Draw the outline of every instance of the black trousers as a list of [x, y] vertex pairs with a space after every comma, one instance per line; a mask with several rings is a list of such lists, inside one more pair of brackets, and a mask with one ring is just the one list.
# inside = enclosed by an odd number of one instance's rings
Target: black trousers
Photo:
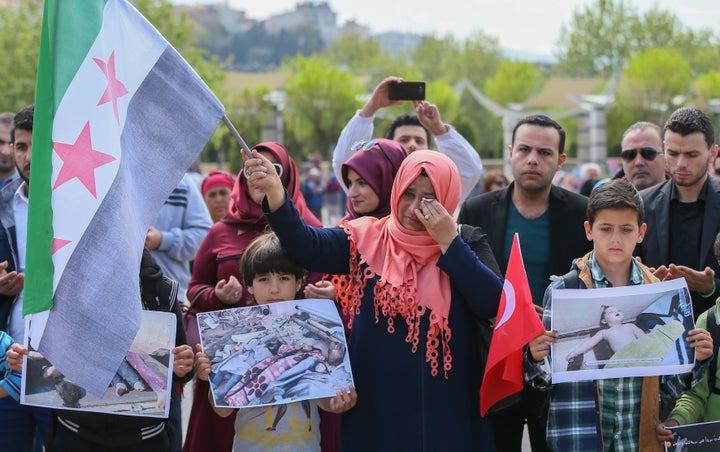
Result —
[[525, 386], [520, 402], [499, 412], [488, 415], [493, 427], [496, 446], [496, 450], [506, 452], [522, 452], [522, 442], [524, 426], [527, 422], [532, 452], [550, 452], [546, 439], [546, 431], [549, 393], [545, 391], [539, 391]]

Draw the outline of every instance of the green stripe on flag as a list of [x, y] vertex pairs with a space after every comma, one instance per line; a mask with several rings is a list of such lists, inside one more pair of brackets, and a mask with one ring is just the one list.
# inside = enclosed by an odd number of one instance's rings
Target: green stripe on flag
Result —
[[30, 194], [26, 258], [26, 275], [23, 299], [23, 315], [44, 311], [52, 307], [54, 269], [51, 252], [53, 235], [51, 195], [52, 159], [52, 131], [54, 115], [67, 89], [94, 42], [102, 25], [103, 11], [108, 0], [46, 0], [44, 9], [38, 66], [33, 133]]

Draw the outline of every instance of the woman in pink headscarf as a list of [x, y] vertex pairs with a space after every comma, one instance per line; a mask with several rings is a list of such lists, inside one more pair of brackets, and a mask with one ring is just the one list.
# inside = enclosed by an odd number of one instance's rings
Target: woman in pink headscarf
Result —
[[[193, 271], [187, 294], [191, 305], [189, 310], [191, 314], [248, 305], [251, 299], [244, 285], [239, 263], [240, 257], [249, 243], [266, 229], [267, 225], [260, 204], [265, 195], [265, 189], [254, 180], [248, 180], [244, 171], [235, 179], [228, 213], [218, 222], [213, 225], [198, 251], [194, 262]], [[234, 431], [234, 416], [223, 418], [216, 415], [208, 401], [208, 382], [196, 380], [192, 409], [183, 451], [207, 451], [228, 452], [232, 450]], [[307, 223], [318, 227], [322, 224], [308, 209], [300, 191], [299, 172], [284, 146], [274, 141], [257, 144], [253, 149], [265, 158], [283, 188], [287, 189], [288, 197]]]
[[363, 217], [344, 223], [342, 228], [323, 229], [309, 226], [302, 220], [266, 159], [257, 153], [244, 165], [251, 179], [265, 188], [266, 196], [263, 206], [268, 220], [289, 256], [305, 268], [331, 274], [350, 274], [349, 284], [339, 296], [352, 321], [349, 350], [357, 392], [357, 405], [342, 416], [342, 450], [492, 450], [492, 428], [479, 414], [480, 369], [478, 364], [473, 317], [491, 318], [496, 314], [502, 286], [500, 277], [480, 260], [458, 233], [458, 226], [451, 215], [460, 199], [461, 185], [458, 170], [449, 158], [434, 151], [415, 151], [402, 162], [393, 186], [390, 201], [391, 214], [383, 218]]

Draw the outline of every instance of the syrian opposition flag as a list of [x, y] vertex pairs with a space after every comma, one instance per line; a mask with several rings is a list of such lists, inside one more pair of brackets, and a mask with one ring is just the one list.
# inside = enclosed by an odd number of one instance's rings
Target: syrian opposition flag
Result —
[[502, 293], [489, 350], [488, 358], [480, 393], [480, 411], [483, 416], [497, 402], [523, 389], [523, 347], [544, 332], [544, 327], [535, 310], [519, 244], [519, 236], [515, 232], [509, 259]]
[[145, 18], [125, 0], [45, 0], [33, 134], [26, 273], [23, 314], [34, 314], [30, 332], [31, 344], [71, 380], [95, 394], [103, 394], [135, 337], [140, 321], [139, 268], [146, 230], [155, 221], [158, 211], [211, 136], [223, 114], [224, 107], [194, 71]]

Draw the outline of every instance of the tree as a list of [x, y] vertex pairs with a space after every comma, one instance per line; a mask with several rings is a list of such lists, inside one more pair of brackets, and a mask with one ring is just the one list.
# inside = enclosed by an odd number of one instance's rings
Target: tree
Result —
[[522, 103], [526, 101], [530, 95], [541, 87], [542, 77], [541, 71], [533, 64], [525, 62], [515, 62], [508, 60], [503, 60], [494, 76], [486, 79], [484, 87], [484, 93], [493, 100], [503, 105], [507, 106], [512, 103]]
[[[250, 148], [261, 141], [263, 126], [273, 119], [273, 107], [266, 95], [271, 91], [266, 85], [253, 89], [243, 89], [231, 96], [227, 105], [227, 114], [232, 123], [237, 127], [239, 132]], [[241, 154], [242, 150], [239, 144], [226, 127], [219, 127], [212, 139], [204, 151], [206, 161], [217, 162], [220, 166], [225, 167], [236, 173], [240, 170], [243, 162]]]
[[692, 78], [689, 64], [678, 51], [667, 48], [651, 48], [639, 52], [632, 58], [623, 74], [618, 94], [618, 100], [620, 104], [632, 106], [646, 112], [648, 116], [659, 118], [656, 122], [660, 122], [667, 111], [676, 107], [674, 100], [676, 96], [689, 94]]
[[172, 10], [172, 5], [169, 0], [134, 0], [137, 9], [144, 15], [187, 61], [221, 100], [225, 97], [221, 87], [225, 77], [225, 67], [228, 62], [220, 63], [217, 57], [208, 58], [207, 51], [197, 46], [197, 40], [193, 33], [195, 23], [184, 12], [176, 17]]
[[288, 149], [296, 150], [295, 156], [299, 158], [298, 151], [305, 155], [317, 152], [329, 157], [335, 144], [337, 137], [345, 124], [359, 106], [356, 95], [364, 90], [362, 86], [351, 74], [332, 65], [329, 61], [318, 56], [298, 56], [294, 59], [287, 61], [283, 67], [291, 74], [285, 83], [286, 107], [283, 117], [286, 130]]
[[685, 26], [673, 13], [655, 8], [643, 14], [639, 14], [631, 2], [623, 0], [596, 0], [591, 3], [575, 9], [569, 23], [563, 25], [557, 45], [558, 55], [558, 70], [567, 74], [582, 76], [607, 76], [622, 71], [629, 60], [636, 52], [655, 47], [666, 47], [678, 50], [691, 62], [691, 67], [697, 67], [696, 75], [715, 67], [717, 60], [712, 61], [712, 55], [718, 56], [718, 50], [713, 51], [717, 46], [717, 39], [711, 30], [694, 31]]
[[[450, 68], [456, 66], [461, 57], [461, 50], [454, 38], [450, 35], [439, 38], [432, 36], [424, 36], [412, 52], [411, 60], [413, 69], [419, 71], [421, 77], [425, 80], [449, 79]], [[452, 79], [448, 80], [452, 83]]]
[[639, 19], [634, 8], [625, 4], [622, 0], [597, 0], [592, 3], [575, 9], [569, 25], [562, 26], [558, 43], [558, 69], [563, 72], [582, 76], [609, 75], [621, 69], [627, 59], [633, 52], [633, 44], [632, 29], [639, 26]]
[[449, 82], [455, 84], [463, 79], [467, 79], [476, 86], [480, 87], [484, 85], [486, 79], [491, 76], [497, 71], [502, 59], [502, 52], [497, 39], [481, 32], [477, 32], [464, 40], [461, 46], [462, 52], [460, 58], [447, 68], [451, 74]]
[[0, 111], [8, 111], [15, 112], [34, 102], [42, 15], [42, 9], [41, 2], [30, 0], [24, 0], [14, 7], [0, 7], [0, 46], [3, 50], [3, 56], [4, 64], [0, 65]]
[[697, 87], [700, 98], [706, 102], [712, 99], [716, 99], [720, 98], [720, 71], [716, 70], [717, 71], [708, 72], [699, 76], [697, 79]]

